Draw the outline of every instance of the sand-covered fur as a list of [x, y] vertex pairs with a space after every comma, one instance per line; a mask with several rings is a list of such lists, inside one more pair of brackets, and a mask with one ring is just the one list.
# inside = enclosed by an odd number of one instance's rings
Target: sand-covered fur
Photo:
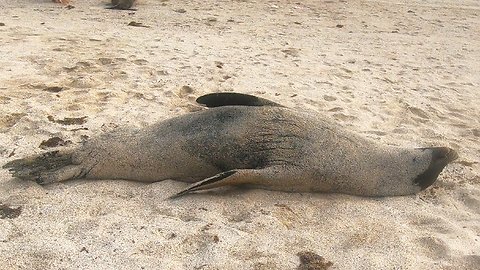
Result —
[[274, 102], [249, 95], [233, 93], [218, 93], [199, 97], [198, 102], [206, 104], [210, 109], [181, 116], [160, 122], [144, 129], [105, 134], [66, 154], [67, 158], [62, 159], [60, 154], [42, 155], [36, 158], [29, 158], [24, 162], [17, 160], [5, 165], [15, 176], [44, 184], [82, 178], [93, 179], [122, 179], [146, 182], [154, 182], [168, 179], [191, 182], [203, 181], [194, 185], [181, 193], [228, 185], [246, 185], [284, 191], [311, 192], [335, 192], [368, 196], [388, 196], [413, 194], [433, 184], [443, 168], [457, 157], [456, 151], [446, 148], [423, 148], [415, 149], [388, 147], [361, 137], [334, 124], [317, 114], [301, 112], [278, 105]]

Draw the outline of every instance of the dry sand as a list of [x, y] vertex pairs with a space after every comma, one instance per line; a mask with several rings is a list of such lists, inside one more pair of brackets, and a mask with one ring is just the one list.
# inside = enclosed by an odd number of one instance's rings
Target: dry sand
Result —
[[[215, 91], [236, 91], [258, 95], [300, 110], [314, 110], [368, 137], [388, 144], [413, 147], [439, 145], [449, 146], [459, 151], [460, 159], [446, 168], [433, 188], [416, 196], [385, 198], [365, 198], [333, 194], [305, 194], [252, 190], [234, 190], [195, 195], [172, 201], [164, 199], [187, 185], [172, 181], [147, 184], [124, 181], [74, 181], [44, 186], [11, 178], [7, 171], [0, 169], [0, 269], [295, 269], [300, 263], [297, 253], [309, 250], [333, 263], [332, 269], [473, 269], [480, 264], [480, 2], [472, 0], [359, 1], [327, 1], [207, 0], [197, 1], [139, 0], [136, 12], [105, 10], [106, 1], [88, 0], [71, 1], [73, 8], [43, 0], [0, 1], [0, 165], [12, 159], [41, 152], [40, 143], [57, 136], [57, 143], [74, 146], [95, 134], [127, 126], [143, 126], [197, 109], [193, 101], [196, 96]], [[128, 26], [132, 21], [148, 27]]]

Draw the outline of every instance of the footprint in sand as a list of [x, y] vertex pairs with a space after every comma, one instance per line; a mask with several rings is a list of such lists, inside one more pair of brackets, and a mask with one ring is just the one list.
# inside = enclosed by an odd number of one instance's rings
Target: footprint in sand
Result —
[[349, 122], [353, 121], [357, 119], [357, 117], [349, 115], [347, 115], [343, 113], [336, 113], [332, 115], [334, 116], [333, 117], [337, 120], [344, 122]]
[[137, 65], [144, 65], [148, 64], [148, 61], [144, 59], [135, 59], [137, 60], [133, 60], [133, 63]]
[[4, 128], [10, 128], [14, 126], [15, 124], [19, 122], [21, 118], [22, 118], [27, 114], [25, 113], [9, 113], [11, 114], [2, 115], [4, 116], [0, 117], [0, 130]]
[[101, 82], [93, 77], [88, 75], [82, 75], [80, 76], [74, 77], [69, 85], [70, 87], [77, 88], [82, 88], [84, 89], [89, 88], [93, 88], [101, 84]]
[[191, 86], [185, 85], [183, 86], [182, 86], [178, 92], [178, 96], [181, 98], [184, 98], [195, 93], [195, 91]]
[[419, 117], [424, 119], [428, 119], [430, 118], [428, 114], [426, 112], [419, 108], [413, 106], [409, 106], [408, 109], [411, 113]]
[[421, 248], [422, 253], [426, 256], [432, 259], [437, 260], [442, 259], [448, 256], [449, 256], [450, 251], [447, 244], [441, 239], [437, 237], [432, 236], [429, 236], [425, 237], [421, 237], [417, 239], [416, 240], [416, 241]]
[[338, 99], [336, 97], [327, 95], [324, 95], [323, 98], [325, 101], [330, 101], [328, 102], [335, 101]]
[[479, 214], [480, 214], [480, 200], [478, 199], [478, 195], [476, 196], [472, 194], [465, 194], [461, 197], [460, 201], [469, 209], [473, 212]]
[[453, 233], [455, 230], [452, 226], [443, 219], [441, 218], [436, 217], [420, 216], [413, 216], [409, 219], [411, 220], [411, 224], [417, 227], [416, 229], [427, 233], [430, 233], [445, 234], [445, 235]]

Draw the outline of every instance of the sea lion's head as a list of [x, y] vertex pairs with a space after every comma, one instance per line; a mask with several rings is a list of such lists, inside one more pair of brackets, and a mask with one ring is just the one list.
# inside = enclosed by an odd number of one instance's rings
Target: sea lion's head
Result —
[[408, 195], [415, 194], [427, 188], [433, 184], [446, 165], [458, 158], [458, 154], [453, 149], [446, 147], [416, 148], [397, 148], [393, 147], [389, 149], [388, 154], [378, 155], [379, 163], [372, 163], [379, 167], [370, 167], [368, 173], [374, 180], [374, 186], [364, 185], [362, 193], [371, 196], [389, 196]]
[[415, 150], [421, 151], [423, 155], [426, 155], [430, 157], [430, 162], [426, 169], [421, 173], [417, 175], [413, 182], [414, 184], [418, 186], [423, 190], [432, 185], [436, 180], [439, 175], [446, 165], [458, 158], [458, 155], [456, 151], [450, 148], [446, 147], [434, 147], [430, 148], [419, 148]]

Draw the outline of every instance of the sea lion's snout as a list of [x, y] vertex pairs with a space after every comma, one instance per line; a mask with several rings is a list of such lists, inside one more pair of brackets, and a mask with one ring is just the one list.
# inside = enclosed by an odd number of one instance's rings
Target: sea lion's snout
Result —
[[458, 155], [456, 151], [450, 148], [446, 147], [434, 147], [432, 148], [422, 148], [419, 150], [426, 151], [431, 151], [431, 160], [429, 165], [427, 169], [421, 174], [416, 177], [414, 181], [415, 184], [421, 187], [422, 191], [428, 187], [433, 184], [445, 166], [454, 160], [458, 158]]

